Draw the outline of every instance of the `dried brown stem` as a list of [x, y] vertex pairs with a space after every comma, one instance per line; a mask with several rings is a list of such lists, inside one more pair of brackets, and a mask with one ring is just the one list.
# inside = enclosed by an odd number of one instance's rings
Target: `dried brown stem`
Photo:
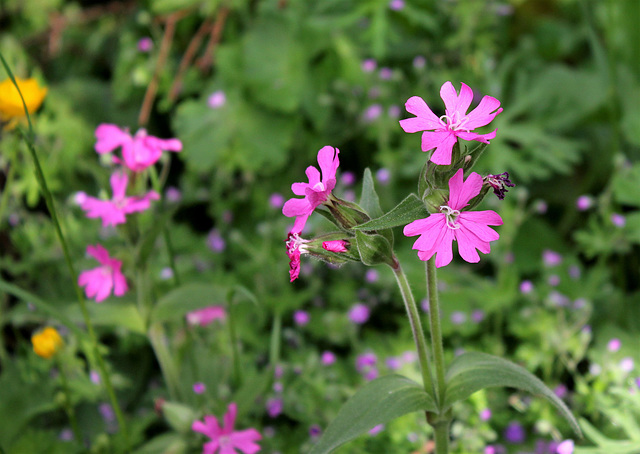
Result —
[[212, 28], [210, 37], [203, 55], [196, 63], [196, 66], [202, 71], [206, 71], [213, 65], [215, 50], [220, 41], [221, 37], [229, 12], [229, 7], [221, 7]]

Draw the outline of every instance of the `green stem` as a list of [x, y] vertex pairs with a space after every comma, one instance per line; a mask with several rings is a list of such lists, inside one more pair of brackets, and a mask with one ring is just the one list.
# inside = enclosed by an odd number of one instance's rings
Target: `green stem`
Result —
[[167, 337], [165, 331], [160, 323], [153, 323], [148, 330], [148, 337], [157, 359], [167, 386], [170, 399], [174, 401], [178, 399], [179, 393], [179, 375], [167, 344]]
[[428, 354], [427, 344], [422, 327], [418, 310], [415, 301], [405, 274], [396, 259], [397, 267], [392, 268], [406, 308], [418, 354], [425, 391], [432, 396], [436, 396], [436, 390], [434, 387]]
[[240, 358], [237, 335], [235, 328], [235, 321], [233, 307], [233, 298], [230, 298], [228, 304], [228, 319], [229, 333], [232, 351], [232, 361], [233, 365], [234, 379], [238, 386], [242, 386], [243, 378], [242, 371], [239, 363]]
[[438, 421], [434, 426], [436, 448], [435, 450], [435, 454], [448, 454], [449, 450], [449, 431], [450, 421]]
[[437, 279], [434, 257], [426, 262], [427, 273], [427, 281], [429, 308], [430, 323], [433, 354], [436, 375], [437, 402], [440, 407], [443, 404], [445, 391], [445, 367], [443, 345], [440, 316], [440, 312], [437, 289]]
[[20, 131], [34, 162], [36, 176], [40, 190], [44, 198], [65, 257], [66, 263], [70, 273], [83, 318], [89, 335], [90, 341], [100, 374], [114, 411], [124, 440], [125, 450], [129, 451], [129, 444], [128, 431], [122, 411], [116, 397], [114, 389], [102, 355], [99, 348], [97, 337], [90, 318], [84, 295], [77, 282], [77, 276], [65, 237], [62, 231], [52, 195], [49, 189], [36, 152], [33, 143], [34, 133], [28, 109], [20, 89], [4, 57], [0, 53], [0, 60], [17, 90], [21, 98], [29, 126], [29, 137], [20, 129]]
[[269, 356], [269, 362], [271, 367], [275, 368], [279, 362], [280, 352], [281, 328], [282, 322], [282, 317], [279, 312], [274, 316], [271, 334]]

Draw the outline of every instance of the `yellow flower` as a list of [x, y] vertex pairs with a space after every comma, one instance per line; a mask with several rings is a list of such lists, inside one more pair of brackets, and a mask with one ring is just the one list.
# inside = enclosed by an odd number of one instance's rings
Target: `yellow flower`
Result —
[[[7, 121], [16, 118], [25, 117], [24, 107], [19, 93], [11, 79], [6, 79], [0, 83], [0, 120]], [[41, 105], [47, 92], [47, 88], [39, 86], [37, 81], [33, 78], [27, 79], [21, 79], [16, 77], [15, 79], [24, 98], [28, 110], [30, 114], [34, 113]]]
[[52, 357], [63, 345], [63, 340], [55, 328], [47, 327], [38, 333], [33, 335], [31, 339], [33, 345], [33, 349], [36, 354], [47, 359]]

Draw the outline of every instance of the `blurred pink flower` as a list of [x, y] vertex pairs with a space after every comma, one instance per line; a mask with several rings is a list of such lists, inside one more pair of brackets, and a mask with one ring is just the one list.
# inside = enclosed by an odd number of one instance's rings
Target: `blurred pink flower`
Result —
[[125, 173], [119, 172], [115, 172], [110, 179], [113, 195], [112, 200], [103, 200], [88, 196], [85, 196], [80, 205], [81, 208], [87, 212], [86, 216], [90, 218], [101, 218], [103, 227], [112, 226], [126, 222], [126, 214], [145, 211], [150, 207], [151, 200], [158, 200], [160, 197], [158, 193], [154, 191], [149, 191], [146, 195], [138, 197], [128, 197], [125, 195], [128, 184], [128, 177]]
[[573, 440], [570, 439], [562, 441], [557, 447], [555, 451], [559, 454], [572, 454], [574, 451], [575, 444]]
[[483, 211], [461, 211], [473, 197], [479, 194], [483, 183], [482, 177], [473, 171], [465, 182], [463, 178], [463, 170], [459, 169], [449, 181], [450, 196], [447, 205], [440, 206], [440, 213], [431, 214], [428, 218], [416, 220], [404, 227], [404, 236], [411, 236], [420, 235], [413, 245], [413, 249], [417, 249], [420, 260], [427, 261], [436, 253], [436, 268], [448, 265], [452, 259], [452, 241], [457, 240], [459, 253], [464, 260], [470, 263], [477, 263], [480, 259], [476, 249], [487, 255], [490, 251], [490, 242], [499, 239], [499, 235], [489, 225], [502, 225], [503, 221], [497, 213], [491, 210]]
[[191, 325], [195, 325], [206, 326], [210, 324], [216, 320], [225, 320], [226, 316], [226, 311], [224, 307], [217, 305], [211, 306], [189, 312], [186, 314], [186, 318], [187, 322]]
[[283, 209], [283, 214], [288, 217], [297, 217], [291, 233], [300, 233], [304, 227], [308, 218], [315, 208], [327, 200], [336, 184], [336, 174], [339, 163], [338, 155], [339, 150], [330, 146], [326, 146], [318, 151], [317, 159], [322, 173], [322, 179], [320, 172], [317, 168], [310, 166], [305, 170], [310, 183], [293, 183], [292, 190], [295, 195], [304, 196], [304, 199], [292, 198], [285, 202]]
[[94, 298], [96, 302], [101, 302], [109, 296], [113, 290], [114, 296], [122, 296], [129, 290], [124, 276], [121, 271], [122, 262], [116, 259], [112, 259], [105, 248], [99, 244], [87, 246], [86, 252], [97, 260], [102, 266], [90, 270], [84, 271], [78, 276], [78, 286], [85, 287], [85, 293], [88, 298]]
[[203, 454], [214, 454], [219, 451], [220, 454], [235, 454], [237, 449], [245, 454], [253, 454], [258, 452], [261, 448], [255, 442], [263, 438], [258, 431], [254, 429], [248, 429], [240, 431], [234, 431], [234, 427], [237, 411], [237, 407], [235, 403], [231, 403], [228, 407], [228, 411], [224, 416], [224, 424], [221, 429], [215, 416], [207, 415], [204, 416], [204, 422], [197, 420], [192, 423], [192, 430], [208, 436], [211, 440], [203, 445]]
[[154, 164], [159, 160], [162, 153], [165, 150], [178, 152], [182, 150], [182, 144], [180, 140], [176, 139], [162, 139], [148, 135], [145, 129], [139, 129], [133, 138], [127, 130], [123, 130], [116, 125], [112, 124], [100, 124], [96, 129], [95, 134], [97, 141], [95, 145], [95, 149], [99, 154], [110, 153], [119, 147], [122, 147], [122, 160], [116, 157], [113, 158], [114, 162], [126, 165], [128, 168], [135, 172], [141, 171]]
[[470, 132], [475, 129], [489, 124], [503, 109], [499, 107], [501, 102], [490, 96], [484, 96], [478, 106], [468, 114], [466, 113], [470, 106], [473, 99], [473, 90], [462, 82], [459, 96], [451, 82], [447, 82], [441, 87], [440, 94], [446, 106], [445, 115], [439, 118], [434, 114], [422, 98], [415, 96], [409, 98], [405, 105], [408, 112], [417, 116], [399, 121], [404, 131], [408, 133], [423, 131], [422, 140], [422, 151], [427, 151], [436, 148], [430, 159], [437, 165], [447, 165], [451, 164], [452, 149], [458, 137], [464, 140], [472, 140], [487, 143], [496, 136], [496, 130], [487, 134], [481, 134]]

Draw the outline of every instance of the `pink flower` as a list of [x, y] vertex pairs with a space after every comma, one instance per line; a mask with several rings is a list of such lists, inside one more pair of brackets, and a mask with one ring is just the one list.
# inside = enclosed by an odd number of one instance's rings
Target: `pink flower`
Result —
[[210, 324], [216, 320], [224, 320], [226, 317], [226, 311], [224, 307], [215, 305], [196, 310], [186, 313], [186, 318], [187, 322], [191, 325], [195, 325], [206, 326]]
[[478, 134], [470, 131], [488, 124], [504, 109], [499, 108], [501, 102], [490, 96], [484, 96], [478, 106], [468, 114], [466, 113], [473, 99], [473, 90], [462, 82], [459, 96], [451, 82], [447, 82], [441, 87], [440, 94], [446, 106], [445, 115], [439, 118], [430, 109], [422, 98], [415, 96], [411, 97], [405, 104], [407, 111], [417, 117], [400, 120], [400, 124], [404, 131], [410, 133], [424, 131], [422, 137], [422, 151], [427, 151], [436, 148], [430, 159], [437, 165], [451, 165], [451, 156], [453, 147], [458, 137], [464, 140], [472, 140], [487, 143], [496, 136], [496, 130], [487, 134]]
[[254, 442], [262, 438], [259, 432], [254, 429], [248, 429], [240, 431], [234, 431], [234, 427], [237, 411], [237, 407], [235, 403], [231, 403], [228, 407], [228, 411], [224, 417], [224, 425], [221, 429], [215, 416], [207, 415], [204, 416], [204, 422], [198, 420], [193, 422], [192, 426], [192, 430], [208, 436], [211, 440], [203, 445], [203, 454], [214, 454], [219, 451], [220, 454], [237, 454], [236, 449], [245, 454], [253, 454], [257, 452], [262, 448]]
[[308, 241], [303, 239], [296, 233], [289, 233], [288, 238], [285, 243], [287, 248], [287, 254], [290, 260], [290, 282], [292, 282], [299, 277], [300, 269], [300, 255], [308, 252], [305, 246]]
[[145, 129], [140, 129], [133, 138], [126, 130], [122, 130], [118, 126], [111, 124], [101, 124], [96, 129], [95, 134], [97, 141], [95, 145], [95, 150], [100, 154], [109, 153], [113, 151], [118, 147], [122, 147], [122, 161], [118, 158], [114, 157], [114, 162], [119, 163], [123, 163], [130, 169], [135, 172], [139, 172], [156, 163], [164, 150], [175, 151], [182, 151], [182, 142], [177, 139], [162, 139], [148, 135]]
[[89, 196], [85, 196], [80, 205], [82, 209], [86, 211], [89, 218], [101, 218], [104, 227], [111, 225], [121, 224], [126, 222], [126, 214], [130, 214], [134, 212], [142, 212], [149, 208], [151, 200], [157, 200], [160, 198], [158, 193], [151, 191], [145, 195], [140, 197], [128, 197], [125, 195], [128, 183], [128, 177], [125, 173], [117, 172], [111, 176], [110, 181], [114, 197], [110, 200], [102, 200]]
[[293, 183], [292, 190], [295, 195], [304, 196], [304, 199], [292, 198], [285, 202], [283, 209], [283, 214], [288, 217], [297, 217], [291, 233], [300, 233], [304, 227], [308, 218], [315, 208], [327, 200], [336, 184], [336, 174], [339, 163], [338, 155], [340, 151], [330, 146], [326, 146], [319, 150], [317, 158], [322, 174], [322, 179], [320, 172], [317, 168], [310, 166], [305, 170], [310, 183]]
[[94, 246], [90, 245], [86, 248], [86, 252], [100, 262], [102, 266], [80, 273], [78, 280], [78, 286], [85, 287], [85, 292], [88, 298], [95, 298], [95, 302], [101, 302], [111, 294], [112, 290], [115, 296], [122, 296], [127, 292], [128, 288], [125, 278], [121, 271], [122, 262], [116, 259], [112, 259], [105, 248], [98, 244]]
[[477, 263], [480, 259], [476, 249], [486, 254], [490, 252], [490, 242], [497, 240], [499, 236], [489, 225], [502, 225], [503, 221], [497, 213], [491, 210], [474, 212], [466, 211], [461, 212], [471, 199], [480, 193], [483, 184], [482, 177], [474, 172], [470, 174], [466, 181], [463, 181], [463, 170], [459, 169], [449, 181], [450, 196], [447, 205], [440, 206], [440, 213], [432, 214], [427, 218], [416, 220], [404, 227], [405, 236], [421, 235], [414, 244], [413, 249], [418, 249], [418, 256], [421, 260], [426, 261], [436, 254], [436, 267], [446, 266], [452, 259], [452, 241], [457, 240], [459, 253], [464, 260], [471, 263]]

